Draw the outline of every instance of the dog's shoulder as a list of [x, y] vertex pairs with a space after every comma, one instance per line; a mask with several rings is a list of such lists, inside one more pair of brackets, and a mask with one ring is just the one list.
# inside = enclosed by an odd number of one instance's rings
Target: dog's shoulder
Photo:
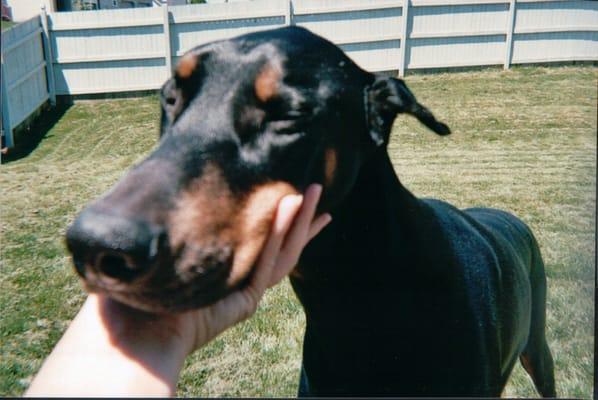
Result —
[[427, 211], [434, 223], [432, 236], [443, 243], [438, 243], [438, 247], [444, 247], [449, 254], [444, 254], [441, 258], [452, 260], [454, 265], [459, 266], [460, 271], [452, 271], [468, 275], [481, 275], [492, 276], [498, 274], [498, 261], [492, 232], [472, 215], [442, 200], [426, 198], [420, 200], [423, 207]]

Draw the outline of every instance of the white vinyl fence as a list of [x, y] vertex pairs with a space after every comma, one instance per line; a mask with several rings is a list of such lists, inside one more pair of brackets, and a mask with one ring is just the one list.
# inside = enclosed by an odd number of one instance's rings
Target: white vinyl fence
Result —
[[44, 36], [40, 17], [38, 16], [22, 23], [2, 33], [1, 42], [2, 48], [1, 59], [2, 128], [5, 133], [5, 144], [8, 148], [13, 146], [12, 130], [34, 112], [50, 98], [46, 69], [47, 65], [45, 60], [51, 58], [44, 53], [45, 48], [43, 44]]
[[[407, 70], [490, 65], [501, 65], [507, 68], [512, 64], [583, 60], [598, 61], [598, 1], [580, 0], [252, 0], [254, 1], [132, 9], [53, 13], [41, 16], [42, 23], [46, 23], [50, 46], [47, 51], [52, 61], [48, 63], [50, 95], [72, 95], [157, 89], [165, 81], [177, 60], [185, 51], [200, 44], [249, 32], [291, 25], [303, 26], [327, 38], [338, 45], [363, 68], [370, 71], [397, 71], [402, 76]], [[11, 56], [3, 51], [3, 64]], [[14, 82], [12, 74], [6, 82]]]

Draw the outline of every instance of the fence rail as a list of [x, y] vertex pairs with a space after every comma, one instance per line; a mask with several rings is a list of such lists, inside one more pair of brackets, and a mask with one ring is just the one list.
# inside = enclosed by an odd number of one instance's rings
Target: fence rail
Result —
[[[44, 14], [9, 31], [8, 49], [3, 34], [3, 82], [10, 82], [3, 92], [9, 100], [11, 127], [36, 103], [54, 96], [145, 90], [158, 88], [169, 75], [172, 67], [183, 53], [196, 45], [249, 32], [291, 25], [303, 26], [339, 45], [357, 64], [370, 71], [397, 71], [402, 76], [407, 70], [489, 65], [501, 65], [508, 69], [513, 64], [581, 60], [598, 61], [598, 2], [582, 0], [255, 0], [254, 1], [135, 9], [109, 10]], [[32, 77], [37, 78], [36, 95], [31, 97], [31, 107], [20, 107], [12, 96], [27, 91]], [[26, 52], [34, 41], [39, 54], [23, 63], [13, 60], [18, 52]], [[42, 46], [45, 30], [48, 42], [44, 64]], [[49, 89], [42, 95], [42, 83]]]

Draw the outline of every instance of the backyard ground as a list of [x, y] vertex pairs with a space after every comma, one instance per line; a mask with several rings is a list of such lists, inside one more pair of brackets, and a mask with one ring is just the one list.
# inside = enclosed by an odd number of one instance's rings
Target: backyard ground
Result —
[[[541, 245], [549, 279], [547, 336], [555, 358], [557, 389], [560, 396], [592, 398], [593, 374], [597, 113], [598, 67], [553, 67], [531, 67], [446, 74], [408, 76], [406, 80], [420, 100], [452, 127], [453, 135], [443, 138], [428, 132], [410, 117], [401, 116], [396, 122], [389, 150], [399, 177], [416, 195], [438, 197], [462, 207], [483, 205], [502, 208], [516, 213], [531, 226]], [[133, 163], [142, 159], [156, 144], [159, 114], [157, 96], [136, 99], [81, 102], [48, 114], [45, 120], [20, 139], [22, 146], [4, 159], [1, 168], [0, 220], [2, 233], [0, 267], [0, 396], [20, 396], [83, 302], [84, 294], [65, 251], [63, 236], [67, 226], [86, 203], [108, 189]], [[179, 396], [295, 396], [298, 381], [304, 316], [287, 282], [269, 291], [254, 318], [232, 329], [189, 358], [179, 384]], [[518, 365], [504, 394], [510, 397], [536, 397], [532, 382]]]
[[11, 21], [6, 21], [2, 20], [0, 23], [0, 30], [2, 30], [2, 31], [11, 27], [14, 25], [15, 25], [15, 23]]

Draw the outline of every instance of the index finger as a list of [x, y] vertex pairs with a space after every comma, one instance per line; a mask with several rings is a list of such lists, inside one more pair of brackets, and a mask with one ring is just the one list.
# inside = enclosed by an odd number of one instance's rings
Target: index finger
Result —
[[303, 197], [299, 195], [287, 195], [281, 199], [276, 210], [270, 233], [259, 257], [251, 284], [260, 294], [266, 289], [279, 255], [282, 244], [287, 233], [291, 227], [296, 216], [299, 211], [303, 201]]

